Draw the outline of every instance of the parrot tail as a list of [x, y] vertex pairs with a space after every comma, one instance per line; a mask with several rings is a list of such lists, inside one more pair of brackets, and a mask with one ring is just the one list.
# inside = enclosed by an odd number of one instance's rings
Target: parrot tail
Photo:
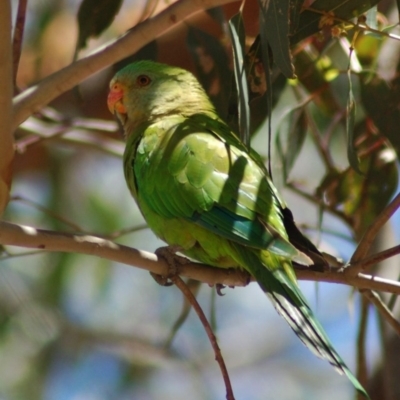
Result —
[[[334, 348], [323, 328], [314, 315], [306, 300], [297, 285], [297, 282], [292, 281], [282, 268], [270, 269], [263, 264], [256, 253], [239, 245], [234, 245], [248, 271], [257, 281], [264, 292], [268, 295], [277, 311], [287, 322], [303, 343], [317, 356], [328, 361], [340, 374], [344, 373], [348, 378], [356, 390], [360, 393], [367, 399], [369, 399], [367, 392], [346, 365]], [[283, 259], [272, 255], [281, 264], [289, 261]]]

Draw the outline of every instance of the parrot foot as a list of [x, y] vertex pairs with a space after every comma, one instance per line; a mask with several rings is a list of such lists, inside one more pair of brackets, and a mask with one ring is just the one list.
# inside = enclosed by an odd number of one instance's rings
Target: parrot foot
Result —
[[179, 246], [167, 246], [156, 249], [155, 254], [160, 258], [165, 259], [168, 265], [168, 272], [166, 276], [161, 275], [150, 272], [150, 274], [157, 283], [162, 286], [172, 286], [173, 282], [169, 278], [179, 273], [179, 269], [178, 265], [183, 265], [189, 262], [187, 258], [177, 255], [176, 253], [182, 250]]

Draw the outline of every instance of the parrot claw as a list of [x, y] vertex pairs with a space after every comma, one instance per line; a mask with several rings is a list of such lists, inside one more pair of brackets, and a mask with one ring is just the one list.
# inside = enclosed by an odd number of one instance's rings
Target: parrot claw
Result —
[[157, 274], [150, 272], [150, 274], [157, 283], [162, 286], [171, 286], [174, 284], [169, 279], [169, 277], [179, 274], [179, 269], [178, 265], [183, 265], [189, 262], [186, 258], [178, 255], [175, 253], [182, 250], [179, 246], [166, 246], [156, 249], [155, 253], [159, 258], [163, 258], [167, 262], [168, 266], [168, 272], [166, 276]]
[[225, 294], [226, 293], [222, 293], [222, 290], [226, 288], [226, 286], [222, 284], [219, 283], [215, 285], [216, 291], [219, 296], [224, 296]]

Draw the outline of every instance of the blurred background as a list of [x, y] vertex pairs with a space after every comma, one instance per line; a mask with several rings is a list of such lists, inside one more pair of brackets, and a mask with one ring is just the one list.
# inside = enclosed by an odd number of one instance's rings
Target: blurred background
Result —
[[[225, 388], [207, 336], [196, 315], [191, 311], [176, 333], [173, 328], [185, 303], [176, 287], [159, 287], [146, 271], [84, 255], [33, 251], [9, 246], [0, 250], [0, 399], [93, 400], [118, 399], [224, 399]], [[297, 78], [290, 80], [273, 69], [272, 136], [272, 169], [275, 183], [303, 231], [315, 244], [332, 255], [348, 260], [362, 234], [398, 190], [399, 106], [399, 40], [371, 32], [361, 33], [343, 23], [336, 26], [328, 21], [323, 31], [293, 44], [292, 51]], [[240, 3], [233, 3], [209, 12], [202, 12], [178, 25], [131, 57], [90, 78], [23, 123], [17, 132], [12, 195], [4, 220], [51, 230], [96, 234], [139, 249], [153, 251], [163, 245], [147, 227], [126, 186], [122, 170], [123, 136], [105, 106], [109, 80], [120, 67], [135, 59], [152, 59], [189, 69], [198, 76], [223, 117], [237, 127], [232, 50], [227, 21], [238, 12]], [[216, 295], [215, 288], [191, 283], [202, 308], [213, 323], [237, 399], [250, 400], [350, 399], [355, 397], [351, 385], [328, 364], [313, 356], [300, 342], [254, 282], [245, 288], [225, 288], [223, 297]], [[84, 31], [92, 22], [93, 12], [84, 13], [84, 5], [93, 11], [96, 2], [72, 0], [30, 0], [27, 5], [23, 44], [16, 82], [17, 93], [87, 54], [169, 5], [163, 1], [126, 0], [114, 5], [115, 20], [95, 38], [92, 30]], [[349, 286], [300, 281], [301, 288], [339, 353], [353, 372], [359, 371], [362, 354], [372, 399], [395, 399], [400, 389], [388, 369], [396, 370], [397, 339], [376, 312]], [[268, 126], [263, 75], [249, 69], [250, 76], [260, 78], [251, 88], [252, 146], [267, 160], [268, 152]], [[242, 12], [247, 60], [258, 60], [259, 50], [253, 45], [260, 30], [258, 3], [248, 0]], [[384, 1], [368, 11], [368, 26], [399, 34], [396, 1]], [[354, 140], [362, 176], [349, 166], [345, 111], [349, 96], [349, 79], [357, 110], [354, 125]], [[399, 243], [400, 213], [396, 214], [373, 248], [375, 252]], [[379, 275], [398, 280], [398, 256], [379, 266]], [[20, 2], [12, 1], [14, 22]]]

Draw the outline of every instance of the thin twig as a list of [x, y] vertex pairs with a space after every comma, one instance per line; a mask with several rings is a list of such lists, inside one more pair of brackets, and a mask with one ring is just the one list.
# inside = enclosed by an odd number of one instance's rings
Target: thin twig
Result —
[[19, 0], [13, 38], [13, 78], [14, 88], [16, 88], [16, 78], [18, 70], [21, 53], [25, 23], [26, 16], [27, 0]]
[[374, 304], [383, 317], [392, 327], [397, 333], [400, 337], [400, 324], [399, 322], [392, 313], [376, 292], [369, 290], [361, 290], [360, 292], [372, 303]]
[[391, 203], [377, 216], [373, 223], [367, 230], [364, 234], [352, 257], [351, 256], [350, 265], [346, 270], [354, 274], [364, 269], [363, 265], [358, 263], [363, 259], [364, 259], [377, 235], [382, 227], [397, 210], [400, 206], [400, 193], [398, 193]]
[[234, 400], [234, 396], [228, 372], [220, 349], [218, 345], [217, 340], [207, 319], [203, 311], [192, 292], [181, 278], [177, 275], [174, 275], [169, 278], [181, 291], [190, 303], [196, 312], [206, 332], [215, 353], [215, 358], [220, 368], [224, 381], [226, 389], [226, 400]]

